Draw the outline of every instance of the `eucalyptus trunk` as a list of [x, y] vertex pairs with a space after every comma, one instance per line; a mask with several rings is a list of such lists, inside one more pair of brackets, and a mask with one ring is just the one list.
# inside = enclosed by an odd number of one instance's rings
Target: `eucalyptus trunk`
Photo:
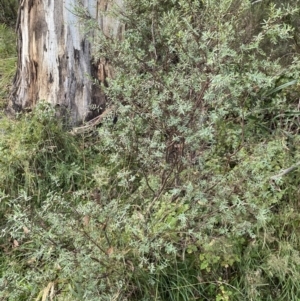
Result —
[[[115, 37], [122, 34], [123, 26], [119, 21], [105, 14], [114, 5], [108, 0], [84, 0], [80, 1], [68, 0], [22, 0], [19, 7], [18, 19], [16, 28], [18, 36], [18, 66], [13, 85], [14, 88], [11, 95], [9, 110], [15, 112], [33, 108], [39, 101], [44, 100], [69, 112], [71, 121], [76, 124], [100, 114], [105, 105], [105, 97], [99, 85], [94, 84], [94, 79], [103, 80], [109, 75], [109, 67], [105, 59], [95, 62], [92, 57], [90, 40], [80, 24], [84, 23], [81, 18], [76, 12], [75, 5], [79, 4], [86, 13], [87, 17], [95, 19], [106, 34]], [[115, 0], [113, 4], [122, 5], [122, 0]], [[94, 35], [90, 31], [90, 36]]]

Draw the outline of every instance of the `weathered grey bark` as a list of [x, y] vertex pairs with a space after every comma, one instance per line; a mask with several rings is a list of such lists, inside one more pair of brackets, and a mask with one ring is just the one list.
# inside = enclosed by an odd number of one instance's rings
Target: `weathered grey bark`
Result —
[[[54, 105], [59, 105], [67, 109], [70, 113], [71, 122], [77, 123], [93, 117], [102, 111], [97, 109], [105, 106], [105, 97], [99, 86], [93, 84], [92, 77], [103, 81], [107, 77], [109, 68], [104, 59], [97, 63], [93, 62], [90, 43], [80, 27], [82, 20], [73, 11], [76, 1], [72, 0], [21, 0], [17, 25], [18, 39], [18, 67], [13, 86], [9, 108], [13, 112], [32, 108], [42, 99]], [[115, 19], [103, 15], [103, 11], [110, 10], [112, 3], [108, 0], [81, 0], [80, 3], [91, 17], [96, 19], [103, 30], [109, 35], [118, 36], [123, 29], [122, 24]], [[122, 6], [122, 0], [113, 0], [118, 5]]]

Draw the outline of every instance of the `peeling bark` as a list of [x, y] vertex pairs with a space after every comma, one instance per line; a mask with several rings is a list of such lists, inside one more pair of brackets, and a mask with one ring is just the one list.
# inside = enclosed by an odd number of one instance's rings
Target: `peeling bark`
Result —
[[[106, 76], [110, 76], [110, 68], [104, 58], [96, 65], [92, 63], [91, 45], [79, 24], [83, 22], [73, 12], [75, 0], [22, 0], [19, 9], [17, 29], [18, 37], [18, 68], [14, 80], [9, 109], [14, 112], [32, 108], [42, 99], [54, 105], [59, 105], [66, 108], [69, 112], [71, 121], [76, 124], [89, 119], [102, 112], [93, 108], [105, 108], [105, 96], [98, 85], [93, 85], [91, 78], [96, 78], [105, 83]], [[111, 9], [111, 0], [82, 0], [81, 3], [91, 17], [96, 19], [103, 31], [115, 37], [121, 36], [124, 27], [118, 21], [108, 16], [104, 16], [100, 12]], [[114, 0], [118, 5], [122, 6], [122, 0]]]

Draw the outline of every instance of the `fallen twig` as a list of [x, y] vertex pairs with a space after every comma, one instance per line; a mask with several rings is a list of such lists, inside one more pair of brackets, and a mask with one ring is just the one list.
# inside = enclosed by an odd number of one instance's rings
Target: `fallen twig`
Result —
[[87, 122], [84, 126], [78, 127], [73, 128], [70, 132], [71, 135], [76, 135], [85, 133], [90, 131], [95, 127], [102, 122], [102, 121], [108, 114], [114, 110], [114, 106], [111, 107], [106, 109], [102, 114]]
[[298, 167], [300, 166], [300, 162], [297, 162], [296, 164], [286, 169], [282, 170], [279, 174], [275, 175], [270, 178], [272, 180], [276, 180], [289, 173], [294, 170]]

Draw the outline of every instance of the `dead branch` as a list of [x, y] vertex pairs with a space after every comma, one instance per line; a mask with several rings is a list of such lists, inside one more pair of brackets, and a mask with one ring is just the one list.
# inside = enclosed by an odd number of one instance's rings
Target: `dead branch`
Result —
[[97, 125], [101, 123], [106, 116], [114, 110], [114, 106], [111, 107], [106, 109], [102, 114], [87, 122], [84, 126], [78, 127], [73, 128], [70, 132], [71, 135], [76, 135], [86, 133], [92, 131]]
[[286, 169], [282, 170], [279, 174], [275, 175], [270, 178], [272, 180], [276, 180], [289, 173], [294, 170], [298, 167], [300, 166], [300, 161], [298, 162], [294, 165]]

